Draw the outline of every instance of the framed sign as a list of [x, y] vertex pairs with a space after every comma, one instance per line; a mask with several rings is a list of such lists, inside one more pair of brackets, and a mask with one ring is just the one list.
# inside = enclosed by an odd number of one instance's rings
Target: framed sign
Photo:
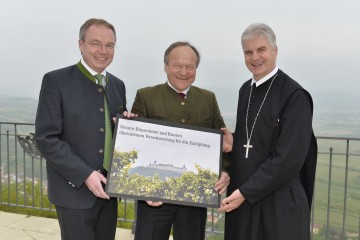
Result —
[[214, 189], [215, 182], [219, 179], [222, 159], [222, 132], [218, 130], [198, 127], [144, 118], [138, 118], [126, 119], [118, 114], [113, 142], [113, 154], [107, 178], [106, 191], [112, 197], [124, 197], [142, 200], [160, 201], [168, 203], [173, 203], [192, 206], [213, 207], [217, 208], [220, 204], [220, 196]]

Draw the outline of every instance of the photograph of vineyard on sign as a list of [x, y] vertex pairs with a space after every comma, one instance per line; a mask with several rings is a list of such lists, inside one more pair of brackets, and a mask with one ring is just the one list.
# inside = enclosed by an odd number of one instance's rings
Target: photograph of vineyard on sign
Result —
[[125, 119], [118, 115], [113, 143], [114, 150], [107, 178], [106, 191], [110, 196], [131, 198], [141, 200], [159, 201], [194, 206], [211, 207], [218, 208], [220, 203], [220, 197], [214, 189], [215, 182], [219, 179], [222, 159], [222, 132], [218, 130], [173, 123], [157, 120], [141, 118]]

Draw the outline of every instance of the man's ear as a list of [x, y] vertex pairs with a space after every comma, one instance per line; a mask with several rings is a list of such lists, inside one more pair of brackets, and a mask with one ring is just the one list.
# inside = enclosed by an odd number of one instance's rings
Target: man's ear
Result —
[[84, 41], [80, 39], [79, 38], [78, 43], [79, 49], [82, 55], [82, 49], [84, 45]]

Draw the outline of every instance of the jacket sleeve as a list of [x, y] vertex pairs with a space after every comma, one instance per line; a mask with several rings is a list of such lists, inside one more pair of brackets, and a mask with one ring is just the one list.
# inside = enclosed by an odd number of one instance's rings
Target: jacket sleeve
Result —
[[148, 117], [147, 110], [146, 111], [146, 106], [144, 98], [140, 90], [138, 90], [136, 94], [135, 98], [131, 111], [132, 112], [136, 114], [138, 114], [139, 117]]
[[[217, 102], [215, 94], [213, 94], [213, 109], [214, 129], [226, 128], [224, 127], [226, 127]], [[230, 153], [223, 153], [222, 156], [222, 171], [227, 172], [230, 176]]]
[[63, 124], [63, 111], [62, 106], [61, 91], [55, 79], [51, 78], [49, 74], [45, 74], [40, 92], [39, 100], [35, 124], [35, 138], [39, 150], [49, 165], [53, 168], [67, 181], [76, 188], [80, 188], [83, 183], [93, 170], [81, 159], [75, 154], [71, 147], [67, 142], [62, 140]]

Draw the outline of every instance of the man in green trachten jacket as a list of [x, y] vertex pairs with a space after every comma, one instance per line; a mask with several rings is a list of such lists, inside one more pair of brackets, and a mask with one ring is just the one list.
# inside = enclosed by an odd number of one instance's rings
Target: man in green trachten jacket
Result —
[[[187, 42], [175, 42], [165, 51], [164, 62], [165, 64], [164, 69], [167, 75], [168, 81], [162, 84], [138, 90], [132, 109], [132, 112], [136, 114], [140, 117], [163, 120], [177, 123], [217, 129], [225, 128], [224, 122], [219, 110], [216, 98], [213, 92], [193, 86], [191, 84], [195, 81], [197, 68], [200, 61], [200, 56], [196, 48]], [[172, 226], [173, 228], [174, 239], [181, 240], [204, 240], [205, 236], [205, 229], [207, 214], [206, 208], [163, 203], [162, 202], [142, 201], [138, 201], [136, 231], [135, 236], [135, 240], [168, 240]], [[220, 179], [216, 184], [216, 189], [220, 194], [224, 192], [229, 183], [230, 177], [224, 170]], [[223, 150], [227, 150], [226, 143]]]

